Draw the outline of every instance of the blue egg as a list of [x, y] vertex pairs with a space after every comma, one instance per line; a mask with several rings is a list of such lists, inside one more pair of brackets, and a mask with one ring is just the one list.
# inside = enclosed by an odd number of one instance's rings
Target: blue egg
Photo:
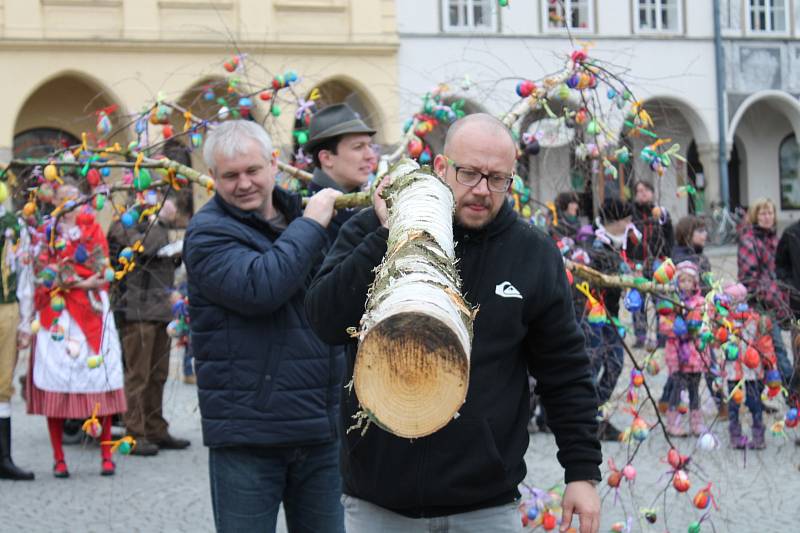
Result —
[[538, 516], [539, 513], [537, 508], [535, 507], [530, 507], [527, 512], [527, 516], [529, 520], [535, 520]]
[[631, 289], [626, 296], [624, 304], [627, 310], [633, 313], [637, 312], [641, 310], [643, 306], [643, 299], [640, 292], [636, 289]]
[[77, 263], [82, 264], [87, 260], [89, 256], [88, 252], [83, 244], [80, 244], [76, 249], [74, 254], [74, 258]]
[[681, 316], [677, 316], [673, 324], [673, 332], [676, 336], [680, 337], [684, 336], [688, 334], [688, 329], [687, 325], [685, 321]]

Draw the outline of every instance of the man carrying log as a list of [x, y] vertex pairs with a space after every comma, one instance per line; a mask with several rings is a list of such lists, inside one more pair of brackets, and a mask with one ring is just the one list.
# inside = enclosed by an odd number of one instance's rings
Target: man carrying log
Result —
[[[378, 427], [344, 433], [361, 407], [354, 392], [344, 392], [342, 416], [345, 524], [348, 532], [376, 531], [395, 532], [442, 530], [453, 531], [519, 531], [518, 485], [525, 478], [529, 412], [526, 367], [535, 376], [559, 449], [558, 459], [565, 468], [564, 518], [561, 531], [567, 530], [574, 514], [579, 514], [581, 533], [598, 531], [600, 502], [594, 485], [600, 478], [601, 451], [597, 436], [597, 402], [583, 337], [575, 320], [570, 291], [559, 252], [549, 237], [521, 221], [504, 199], [513, 177], [516, 149], [509, 131], [501, 122], [486, 114], [473, 114], [454, 123], [448, 132], [444, 149], [434, 162], [435, 171], [451, 186], [455, 199], [454, 235], [463, 293], [468, 302], [481, 307], [474, 322], [467, 398], [456, 417], [436, 433], [414, 440], [399, 438]], [[352, 375], [357, 345], [346, 329], [358, 325], [371, 283], [387, 249], [388, 219], [386, 203], [379, 197], [385, 182], [376, 191], [373, 208], [362, 210], [345, 224], [306, 297], [306, 308], [313, 328], [326, 343], [347, 345], [348, 381]]]
[[339, 443], [336, 432], [343, 367], [341, 352], [325, 345], [312, 332], [303, 307], [306, 288], [328, 242], [326, 229], [334, 213], [334, 200], [342, 193], [329, 189], [317, 193], [302, 212], [300, 198], [274, 186], [277, 163], [270, 138], [259, 124], [239, 120], [224, 122], [209, 134], [204, 147], [204, 158], [216, 183], [216, 195], [189, 222], [183, 253], [188, 275], [191, 325], [204, 444], [208, 447], [213, 512], [217, 532], [274, 531], [280, 502], [284, 503], [289, 532], [342, 532], [341, 480], [338, 467]]

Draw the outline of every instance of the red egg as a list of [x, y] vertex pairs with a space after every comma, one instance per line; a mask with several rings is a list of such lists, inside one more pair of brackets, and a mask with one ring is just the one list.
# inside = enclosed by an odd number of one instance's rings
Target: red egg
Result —
[[703, 510], [709, 506], [710, 502], [710, 492], [706, 489], [700, 489], [693, 499], [693, 503], [698, 509]]
[[534, 82], [528, 80], [524, 80], [517, 83], [516, 90], [519, 97], [525, 98], [531, 95], [536, 88]]
[[676, 470], [680, 469], [684, 467], [688, 459], [688, 457], [680, 454], [675, 448], [671, 448], [668, 453], [667, 458], [668, 462], [672, 468]]
[[688, 475], [684, 470], [678, 470], [673, 477], [673, 486], [677, 491], [682, 493], [688, 491], [690, 488], [691, 484], [689, 480]]
[[743, 358], [743, 362], [745, 366], [751, 369], [757, 368], [760, 364], [760, 356], [757, 350], [753, 346], [749, 346], [746, 350]]
[[101, 178], [100, 173], [96, 168], [90, 168], [86, 176], [88, 184], [92, 187], [96, 187], [101, 182]]
[[415, 158], [419, 157], [423, 150], [423, 143], [419, 138], [415, 137], [408, 141], [407, 148], [408, 153], [410, 157]]
[[542, 526], [544, 530], [549, 531], [555, 529], [557, 522], [555, 515], [548, 512], [543, 515], [542, 522]]

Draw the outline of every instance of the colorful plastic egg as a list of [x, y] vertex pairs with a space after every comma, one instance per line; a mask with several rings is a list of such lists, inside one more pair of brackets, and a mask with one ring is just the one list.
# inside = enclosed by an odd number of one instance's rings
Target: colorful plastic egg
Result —
[[675, 266], [671, 259], [667, 259], [660, 264], [653, 275], [653, 280], [660, 284], [665, 284], [670, 282], [673, 278], [675, 274], [676, 270]]
[[52, 340], [57, 342], [63, 340], [65, 336], [65, 331], [63, 327], [56, 323], [51, 327], [50, 332]]
[[637, 289], [633, 288], [628, 291], [625, 298], [624, 303], [627, 310], [632, 313], [635, 313], [641, 310], [643, 306], [643, 299], [641, 293]]
[[133, 250], [129, 247], [124, 247], [120, 252], [118, 258], [122, 262], [131, 262], [134, 256]]
[[50, 302], [50, 306], [52, 310], [58, 313], [64, 310], [65, 306], [65, 302], [64, 298], [60, 295], [56, 295], [51, 298]]
[[138, 191], [146, 190], [152, 183], [152, 178], [149, 170], [145, 168], [140, 168], [138, 175], [134, 177], [133, 184], [134, 188]]
[[754, 369], [759, 367], [761, 362], [760, 356], [757, 350], [752, 346], [748, 346], [744, 354], [742, 361], [747, 368]]
[[54, 181], [58, 179], [59, 175], [57, 167], [53, 164], [48, 164], [44, 169], [44, 176], [47, 181]]
[[691, 485], [688, 475], [684, 470], [679, 470], [674, 473], [672, 483], [674, 488], [680, 493], [686, 492], [690, 489]]

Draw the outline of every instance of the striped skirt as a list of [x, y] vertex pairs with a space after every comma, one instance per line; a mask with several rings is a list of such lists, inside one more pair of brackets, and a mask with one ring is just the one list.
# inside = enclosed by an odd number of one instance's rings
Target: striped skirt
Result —
[[123, 413], [127, 410], [127, 404], [124, 389], [118, 389], [110, 391], [90, 393], [80, 393], [45, 391], [35, 386], [33, 379], [36, 348], [35, 350], [35, 340], [32, 344], [26, 381], [27, 401], [27, 412], [54, 418], [65, 418], [82, 419], [90, 417], [93, 413], [96, 406], [99, 406], [96, 416], [104, 416]]

